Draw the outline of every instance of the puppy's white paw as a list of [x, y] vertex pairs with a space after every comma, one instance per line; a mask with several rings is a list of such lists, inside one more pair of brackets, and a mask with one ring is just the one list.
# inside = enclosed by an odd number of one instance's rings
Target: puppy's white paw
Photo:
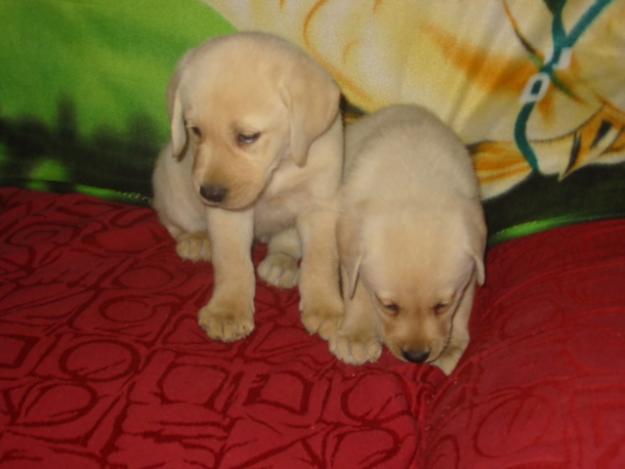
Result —
[[331, 337], [329, 341], [330, 350], [337, 358], [346, 363], [353, 365], [360, 365], [369, 362], [374, 362], [378, 360], [382, 352], [382, 344], [376, 338], [369, 335], [363, 335], [357, 334], [349, 335], [345, 335], [338, 332], [335, 336]]
[[267, 283], [282, 288], [291, 288], [297, 285], [299, 275], [298, 260], [288, 254], [282, 253], [273, 253], [267, 255], [259, 265], [257, 269], [258, 275]]
[[328, 340], [336, 334], [339, 324], [343, 317], [343, 307], [342, 303], [333, 304], [331, 301], [317, 301], [305, 303], [302, 301], [300, 308], [302, 312], [301, 317], [303, 323], [305, 327], [310, 334], [319, 334], [323, 339]]
[[176, 251], [179, 256], [184, 259], [194, 261], [209, 261], [211, 257], [209, 239], [205, 233], [186, 233], [181, 235], [177, 238]]
[[466, 344], [461, 346], [450, 346], [441, 356], [430, 363], [432, 365], [436, 366], [442, 370], [445, 375], [449, 376], [453, 372], [466, 348]]
[[198, 323], [210, 338], [225, 342], [232, 342], [243, 338], [249, 335], [254, 329], [254, 317], [252, 308], [242, 308], [233, 303], [229, 305], [225, 304], [215, 304], [211, 301], [208, 305], [201, 309], [198, 314]]

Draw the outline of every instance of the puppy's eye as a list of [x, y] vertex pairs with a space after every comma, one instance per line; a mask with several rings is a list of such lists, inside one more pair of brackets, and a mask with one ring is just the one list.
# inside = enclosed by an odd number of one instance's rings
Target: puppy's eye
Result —
[[261, 134], [260, 132], [255, 132], [253, 133], [238, 133], [236, 136], [236, 141], [238, 145], [243, 146], [250, 145], [257, 141], [259, 138]]
[[380, 299], [376, 294], [376, 299], [380, 305], [384, 308], [385, 312], [391, 316], [395, 316], [399, 313], [400, 309], [399, 305], [391, 301], [387, 300], [384, 300]]
[[441, 315], [448, 311], [449, 304], [445, 302], [438, 302], [433, 308], [434, 314], [439, 315]]
[[201, 138], [202, 136], [202, 132], [200, 128], [196, 126], [195, 126], [190, 127], [190, 128], [192, 132], [196, 137]]

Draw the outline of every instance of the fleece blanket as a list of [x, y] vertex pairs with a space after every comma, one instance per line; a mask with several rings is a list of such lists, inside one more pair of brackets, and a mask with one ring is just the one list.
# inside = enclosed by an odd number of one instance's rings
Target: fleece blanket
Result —
[[346, 96], [346, 121], [394, 102], [415, 102], [429, 107], [455, 129], [470, 148], [482, 188], [492, 242], [570, 222], [625, 215], [625, 131], [625, 0], [476, 0], [469, 2], [414, 0], [204, 0], [120, 0], [113, 2], [57, 0], [6, 0], [0, 3], [4, 37], [0, 45], [0, 183], [47, 189], [86, 192], [111, 199], [148, 203], [150, 195], [149, 176], [154, 156], [167, 139], [164, 89], [180, 55], [207, 38], [242, 30], [261, 30], [278, 34], [303, 47], [334, 76]]

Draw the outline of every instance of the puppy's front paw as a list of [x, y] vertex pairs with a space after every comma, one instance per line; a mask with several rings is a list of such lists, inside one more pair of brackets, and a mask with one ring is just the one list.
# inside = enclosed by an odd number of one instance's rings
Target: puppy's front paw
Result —
[[327, 340], [335, 335], [339, 324], [343, 316], [343, 308], [342, 303], [333, 304], [328, 301], [324, 302], [311, 302], [308, 304], [303, 302], [300, 306], [302, 313], [301, 318], [305, 327], [310, 334], [318, 333], [323, 339]]
[[205, 233], [186, 233], [181, 235], [177, 238], [176, 251], [179, 256], [184, 259], [194, 261], [209, 261], [211, 256], [209, 239]]
[[209, 337], [213, 339], [225, 342], [232, 342], [243, 338], [250, 334], [254, 328], [253, 308], [241, 308], [236, 306], [219, 304], [215, 304], [211, 301], [208, 305], [201, 309], [198, 314], [198, 320], [199, 324]]
[[466, 345], [461, 346], [449, 347], [441, 356], [430, 363], [432, 365], [436, 366], [442, 370], [445, 375], [449, 376], [453, 371], [456, 367], [466, 347]]
[[258, 275], [267, 283], [282, 288], [291, 288], [297, 285], [299, 273], [298, 262], [294, 257], [284, 253], [274, 253], [266, 256], [257, 268]]
[[337, 358], [346, 363], [353, 365], [360, 365], [369, 362], [374, 362], [378, 360], [382, 352], [382, 344], [374, 337], [368, 334], [344, 334], [339, 332], [329, 339], [330, 350]]

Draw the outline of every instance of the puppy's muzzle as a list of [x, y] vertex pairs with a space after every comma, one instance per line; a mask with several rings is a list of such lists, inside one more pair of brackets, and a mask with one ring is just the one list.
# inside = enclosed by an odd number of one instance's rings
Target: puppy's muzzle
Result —
[[410, 362], [420, 364], [424, 363], [429, 357], [430, 351], [424, 350], [426, 351], [419, 350], [415, 351], [407, 350], [402, 350], [402, 354], [405, 359]]
[[205, 201], [209, 203], [214, 204], [220, 203], [224, 201], [228, 193], [228, 189], [226, 187], [215, 185], [202, 185], [199, 190], [200, 194]]

